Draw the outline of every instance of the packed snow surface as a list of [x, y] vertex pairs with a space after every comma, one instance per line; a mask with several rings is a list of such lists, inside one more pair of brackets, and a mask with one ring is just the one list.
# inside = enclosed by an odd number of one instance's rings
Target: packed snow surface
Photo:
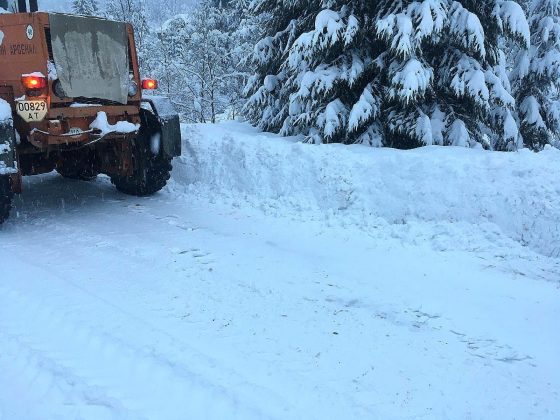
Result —
[[260, 133], [244, 124], [184, 126], [184, 153], [176, 164], [170, 187], [150, 198], [134, 198], [118, 194], [105, 177], [89, 184], [66, 180], [54, 174], [26, 179], [25, 194], [16, 200], [12, 219], [0, 229], [0, 420], [69, 419], [401, 419], [405, 418], [462, 419], [558, 419], [560, 415], [560, 330], [560, 264], [558, 242], [560, 152], [498, 154], [461, 148], [427, 148], [410, 152], [331, 145], [308, 145]]

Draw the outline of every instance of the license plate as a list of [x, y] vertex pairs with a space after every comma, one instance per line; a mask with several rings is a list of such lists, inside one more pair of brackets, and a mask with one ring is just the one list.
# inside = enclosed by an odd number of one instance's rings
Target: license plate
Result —
[[34, 100], [32, 101], [20, 101], [16, 102], [16, 108], [17, 114], [23, 118], [27, 122], [38, 122], [44, 120], [47, 114], [48, 110], [47, 102], [44, 100]]

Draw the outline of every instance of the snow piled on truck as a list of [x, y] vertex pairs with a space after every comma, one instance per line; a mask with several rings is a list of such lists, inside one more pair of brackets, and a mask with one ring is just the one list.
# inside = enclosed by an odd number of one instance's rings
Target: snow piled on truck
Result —
[[[2, 155], [6, 155], [12, 151], [11, 147], [12, 147], [6, 139], [0, 139], [0, 175], [5, 175], [12, 174], [17, 172], [14, 168], [8, 167], [2, 159]], [[9, 124], [11, 127], [12, 111], [10, 105], [4, 100], [0, 98], [0, 124], [5, 125]]]
[[131, 123], [127, 121], [119, 121], [115, 124], [111, 125], [108, 121], [107, 113], [103, 112], [98, 112], [95, 120], [90, 124], [90, 128], [94, 130], [98, 130], [101, 136], [107, 135], [111, 133], [116, 133], [129, 134], [137, 131], [140, 129], [140, 125]]
[[388, 149], [373, 149], [366, 146], [310, 145], [301, 143], [298, 138], [284, 138], [259, 132], [248, 125], [230, 122], [214, 126], [194, 125], [183, 127], [184, 147], [183, 157], [176, 161], [173, 187], [183, 187], [192, 194], [216, 200], [226, 197], [232, 203], [249, 202], [267, 212], [302, 219], [329, 219], [375, 231], [377, 227], [389, 225], [408, 225], [413, 232], [415, 223], [445, 223], [447, 229], [464, 224], [492, 235], [496, 232], [546, 256], [560, 256], [560, 183], [559, 150], [548, 148], [538, 155], [525, 149], [515, 153], [491, 152], [454, 147], [442, 148], [436, 146], [407, 151]]
[[10, 105], [5, 100], [0, 98], [0, 122], [3, 122], [12, 118], [12, 111]]

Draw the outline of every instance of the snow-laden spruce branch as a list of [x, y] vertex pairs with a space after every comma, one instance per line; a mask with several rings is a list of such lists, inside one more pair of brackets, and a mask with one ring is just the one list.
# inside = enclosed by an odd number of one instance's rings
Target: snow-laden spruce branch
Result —
[[[478, 147], [499, 150], [515, 150], [523, 145], [524, 133], [520, 132], [520, 103], [510, 80], [510, 71], [513, 66], [508, 51], [512, 49], [529, 54], [534, 48], [531, 37], [535, 23], [527, 18], [522, 5], [515, 1], [494, 0], [483, 2], [472, 0], [419, 0], [381, 1], [359, 0], [288, 1], [254, 0], [253, 12], [269, 11], [271, 18], [266, 21], [265, 36], [256, 45], [252, 57], [257, 72], [249, 81], [246, 89], [249, 99], [245, 109], [252, 122], [263, 129], [288, 134], [304, 134], [311, 142], [337, 142], [395, 146], [405, 148], [433, 144]], [[552, 0], [544, 0], [550, 13]], [[555, 59], [547, 67], [554, 67]], [[552, 110], [551, 116], [560, 114]]]

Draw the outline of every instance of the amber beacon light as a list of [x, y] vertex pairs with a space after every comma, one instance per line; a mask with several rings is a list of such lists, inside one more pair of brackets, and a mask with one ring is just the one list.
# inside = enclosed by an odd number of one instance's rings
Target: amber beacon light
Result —
[[158, 84], [157, 80], [153, 79], [143, 79], [142, 82], [142, 89], [147, 90], [154, 90], [158, 88]]
[[46, 77], [41, 76], [29, 75], [24, 75], [21, 79], [23, 86], [28, 90], [44, 89], [47, 85], [47, 81]]

